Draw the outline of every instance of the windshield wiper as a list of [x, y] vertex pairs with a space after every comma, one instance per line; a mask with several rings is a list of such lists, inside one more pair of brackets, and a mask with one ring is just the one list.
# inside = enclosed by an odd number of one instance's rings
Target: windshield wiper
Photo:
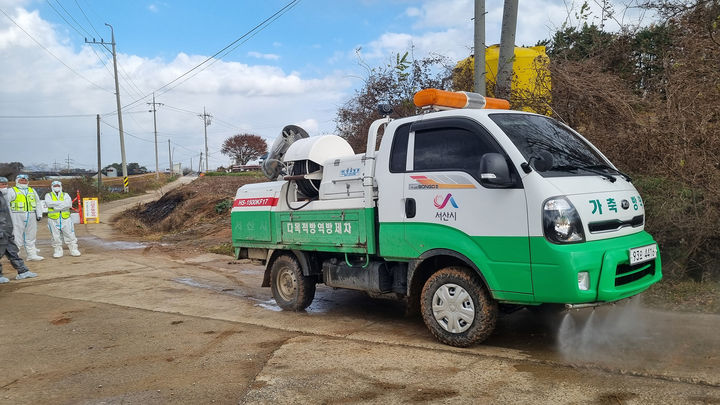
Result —
[[628, 182], [632, 182], [632, 180], [630, 176], [606, 164], [596, 164], [598, 165], [585, 166], [588, 168], [599, 169], [603, 169], [608, 170], [620, 175]]
[[553, 166], [548, 170], [563, 171], [571, 171], [584, 170], [593, 173], [597, 174], [605, 178], [614, 183], [617, 179], [613, 176], [605, 172], [596, 169], [592, 166], [586, 166], [564, 165], [559, 165], [557, 166]]

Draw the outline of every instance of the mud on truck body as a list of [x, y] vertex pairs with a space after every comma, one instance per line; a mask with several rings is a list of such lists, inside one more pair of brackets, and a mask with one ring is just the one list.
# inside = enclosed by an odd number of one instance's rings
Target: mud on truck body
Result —
[[[232, 239], [236, 257], [261, 260], [266, 266], [263, 286], [269, 286], [278, 305], [285, 310], [301, 311], [311, 304], [317, 283], [405, 299], [410, 313], [420, 312], [427, 327], [438, 340], [449, 345], [466, 346], [486, 339], [493, 331], [500, 308], [597, 306], [634, 296], [661, 279], [661, 264], [656, 241], [644, 230], [645, 216], [643, 201], [628, 176], [618, 171], [597, 148], [575, 131], [549, 117], [507, 109], [509, 103], [471, 93], [427, 89], [416, 94], [415, 102], [425, 113], [396, 120], [385, 118], [375, 121], [369, 129], [366, 153], [356, 154], [344, 139], [333, 135], [309, 137], [301, 128], [287, 125], [273, 145], [262, 169], [273, 181], [243, 186], [237, 190], [232, 210]], [[385, 129], [378, 151], [374, 150], [380, 129]]]

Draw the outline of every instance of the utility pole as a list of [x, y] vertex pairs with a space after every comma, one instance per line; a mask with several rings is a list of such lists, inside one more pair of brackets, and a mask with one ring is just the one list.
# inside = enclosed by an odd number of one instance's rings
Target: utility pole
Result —
[[114, 37], [114, 28], [109, 24], [105, 23], [111, 30], [111, 43], [107, 43], [102, 40], [98, 43], [94, 38], [92, 42], [85, 40], [86, 43], [104, 45], [111, 45], [113, 58], [116, 101], [117, 107], [118, 125], [120, 140], [122, 164], [123, 180], [124, 192], [129, 192], [128, 181], [127, 166], [124, 141], [124, 134], [122, 120], [121, 105], [119, 87], [117, 64], [116, 47], [116, 43]]
[[153, 113], [154, 130], [155, 140], [155, 151], [156, 171], [155, 169], [156, 175], [156, 179], [159, 179], [159, 169], [158, 146], [157, 135], [156, 112], [156, 105], [164, 105], [161, 103], [155, 103], [155, 94], [153, 91], [153, 99], [152, 103], [147, 103], [148, 105], [152, 105], [152, 109], [148, 111]]
[[485, 0], [475, 0], [474, 17], [474, 90], [475, 92], [484, 96], [486, 95], [486, 84], [485, 57]]
[[516, 30], [518, 7], [518, 0], [505, 0], [504, 5], [501, 33], [501, 41], [498, 62], [498, 69], [495, 95], [501, 98], [509, 99], [511, 90], [511, 82], [513, 74], [513, 66]]
[[69, 173], [70, 169], [70, 163], [72, 162], [72, 158], [71, 160], [69, 153], [68, 156], [66, 160], [67, 166], [67, 170]]
[[101, 186], [102, 182], [101, 163], [101, 157], [100, 134], [100, 114], [96, 114], [97, 126], [97, 150], [98, 176], [97, 187], [98, 197], [100, 197]]
[[205, 106], [203, 109], [203, 114], [198, 116], [203, 119], [204, 124], [205, 146], [205, 172], [209, 171], [208, 170], [208, 153], [207, 132], [207, 128], [211, 123], [211, 121], [212, 115], [206, 113]]
[[171, 148], [170, 139], [168, 139], [168, 150], [169, 154], [168, 155], [169, 157], [170, 173], [171, 178], [173, 174], [173, 166]]
[[199, 162], [198, 173], [202, 172], [201, 171], [202, 165], [202, 158], [203, 154], [204, 153], [200, 152], [200, 157]]

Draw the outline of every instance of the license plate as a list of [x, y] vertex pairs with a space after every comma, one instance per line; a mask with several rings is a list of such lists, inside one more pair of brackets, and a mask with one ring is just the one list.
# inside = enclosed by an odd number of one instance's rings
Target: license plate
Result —
[[629, 257], [630, 265], [634, 265], [640, 263], [653, 260], [657, 257], [657, 245], [655, 244], [645, 246], [631, 249], [629, 249]]

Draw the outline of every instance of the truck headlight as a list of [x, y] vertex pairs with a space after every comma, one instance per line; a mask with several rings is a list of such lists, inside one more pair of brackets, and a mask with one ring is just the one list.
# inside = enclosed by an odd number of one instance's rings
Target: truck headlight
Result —
[[544, 235], [550, 242], [557, 243], [576, 243], [585, 241], [584, 233], [582, 223], [576, 210], [570, 201], [563, 197], [556, 197], [546, 200], [543, 206], [543, 223]]

